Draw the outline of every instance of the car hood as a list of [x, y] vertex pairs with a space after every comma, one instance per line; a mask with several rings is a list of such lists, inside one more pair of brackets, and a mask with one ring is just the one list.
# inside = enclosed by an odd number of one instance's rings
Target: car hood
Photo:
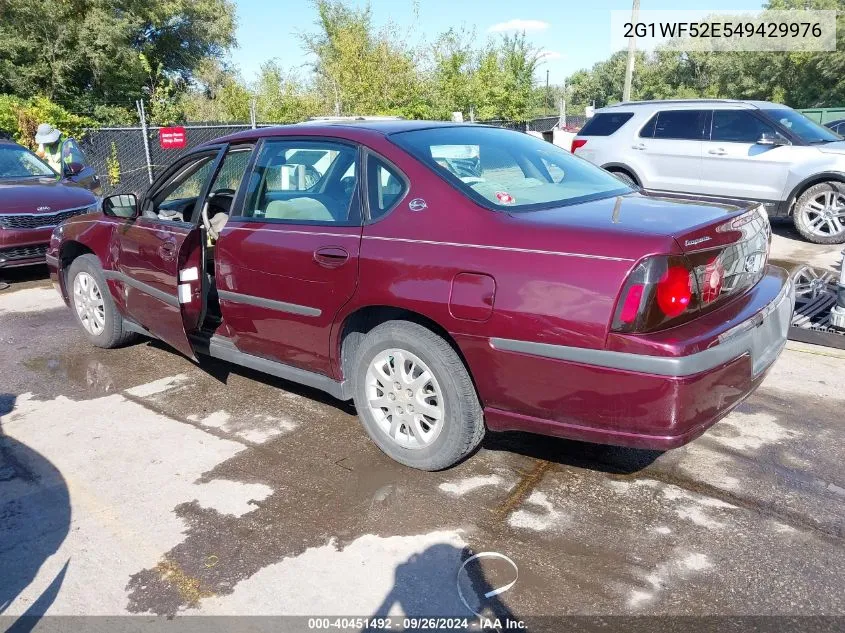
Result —
[[29, 178], [17, 180], [0, 180], [0, 214], [27, 213], [50, 213], [68, 209], [78, 208], [96, 204], [98, 198], [87, 190], [76, 185], [63, 183], [51, 178]]
[[542, 210], [516, 213], [511, 215], [525, 226], [530, 225], [545, 230], [557, 227], [574, 230], [590, 230], [605, 236], [620, 235], [623, 239], [615, 240], [614, 247], [626, 250], [636, 242], [640, 244], [664, 244], [673, 239], [683, 251], [719, 246], [737, 240], [738, 234], [724, 226], [727, 221], [759, 206], [756, 202], [644, 193], [631, 193], [582, 203]]

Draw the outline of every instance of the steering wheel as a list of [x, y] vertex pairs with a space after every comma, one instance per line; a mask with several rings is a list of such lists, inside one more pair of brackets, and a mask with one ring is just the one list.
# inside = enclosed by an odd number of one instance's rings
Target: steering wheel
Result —
[[228, 196], [233, 197], [236, 193], [234, 189], [228, 188], [221, 188], [209, 193], [202, 207], [201, 216], [204, 227], [211, 238], [216, 240], [218, 236], [216, 232], [211, 225], [208, 215], [208, 208], [211, 201], [216, 197]]

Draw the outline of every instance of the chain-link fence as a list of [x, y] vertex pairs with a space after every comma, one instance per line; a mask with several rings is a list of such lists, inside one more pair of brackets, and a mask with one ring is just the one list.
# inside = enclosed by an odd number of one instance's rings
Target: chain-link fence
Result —
[[[144, 130], [140, 127], [107, 127], [88, 130], [80, 142], [88, 160], [96, 170], [102, 183], [104, 194], [121, 193], [134, 193], [138, 196], [148, 188], [151, 179], [189, 150], [214, 139], [251, 128], [251, 124], [225, 124], [202, 123], [181, 125], [185, 130], [185, 147], [177, 149], [162, 149], [159, 139], [160, 127], [148, 127], [146, 131], [149, 150], [149, 163], [144, 142]], [[261, 123], [259, 128], [277, 125], [272, 123]]]

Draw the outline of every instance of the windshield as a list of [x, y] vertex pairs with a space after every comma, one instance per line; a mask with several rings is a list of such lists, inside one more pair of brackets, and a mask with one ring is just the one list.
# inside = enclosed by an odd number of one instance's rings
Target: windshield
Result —
[[794, 134], [798, 136], [801, 140], [807, 143], [821, 143], [838, 141], [843, 138], [829, 129], [818, 124], [796, 111], [788, 108], [780, 109], [767, 109], [761, 110], [764, 114], [774, 121], [787, 128]]
[[580, 159], [563, 149], [527, 134], [495, 128], [468, 126], [454, 126], [403, 132], [390, 135], [391, 140], [417, 158], [432, 167], [468, 196], [488, 208], [522, 210], [576, 203], [598, 198], [629, 193], [632, 189], [607, 172]]
[[11, 179], [37, 177], [54, 177], [58, 176], [54, 171], [31, 152], [23, 147], [15, 145], [0, 145], [0, 179]]

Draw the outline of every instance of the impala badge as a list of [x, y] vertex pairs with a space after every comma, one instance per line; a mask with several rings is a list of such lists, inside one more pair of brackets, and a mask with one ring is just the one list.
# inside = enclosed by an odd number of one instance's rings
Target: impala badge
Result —
[[420, 198], [415, 198], [409, 202], [409, 209], [416, 212], [421, 211], [427, 208], [427, 205], [424, 199]]
[[51, 210], [51, 207], [49, 206], [39, 206], [38, 208], [37, 206], [37, 211], [42, 212], [46, 212]]

